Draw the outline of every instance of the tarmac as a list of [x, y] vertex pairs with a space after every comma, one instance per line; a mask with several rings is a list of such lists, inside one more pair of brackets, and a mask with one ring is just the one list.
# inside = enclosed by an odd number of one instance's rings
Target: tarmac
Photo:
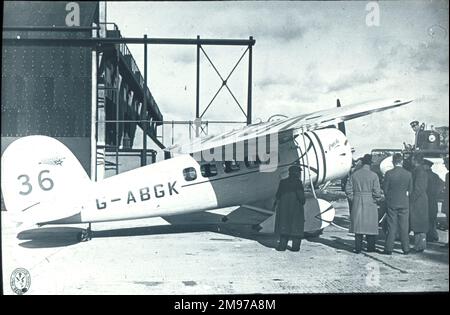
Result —
[[[321, 236], [304, 240], [300, 252], [279, 252], [275, 250], [276, 238], [270, 235], [263, 235], [252, 229], [252, 225], [262, 222], [267, 216], [241, 207], [223, 209], [168, 218], [158, 218], [93, 224], [93, 239], [87, 242], [78, 242], [75, 235], [87, 225], [47, 226], [17, 233], [11, 222], [7, 211], [2, 211], [2, 265], [4, 294], [15, 294], [10, 287], [10, 276], [15, 268], [26, 268], [31, 275], [31, 286], [26, 294], [192, 294], [313, 293], [398, 292], [449, 291], [449, 265], [448, 248], [441, 247], [448, 239], [447, 231], [439, 230], [440, 242], [429, 243], [426, 252], [403, 256], [398, 241], [392, 256], [383, 255], [384, 234], [379, 235], [376, 253], [353, 254], [353, 235], [344, 229], [333, 226], [326, 227]], [[333, 202], [336, 209], [335, 223], [344, 228], [348, 228], [349, 222], [347, 202], [341, 200]], [[445, 222], [445, 218], [439, 213], [439, 223]], [[228, 221], [222, 222], [223, 215], [228, 215]]]

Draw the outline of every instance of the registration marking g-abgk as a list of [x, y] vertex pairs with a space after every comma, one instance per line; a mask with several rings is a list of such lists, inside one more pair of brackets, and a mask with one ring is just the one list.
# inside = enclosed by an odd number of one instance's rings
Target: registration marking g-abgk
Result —
[[[126, 204], [135, 203], [139, 201], [143, 202], [149, 200], [153, 197], [157, 198], [161, 198], [165, 197], [169, 195], [170, 196], [175, 194], [179, 194], [175, 186], [177, 182], [175, 181], [173, 182], [168, 182], [166, 187], [162, 184], [154, 185], [152, 190], [148, 187], [144, 187], [134, 192], [132, 190], [128, 191], [126, 198]], [[104, 200], [99, 200], [97, 197], [96, 201], [96, 205], [98, 210], [102, 210], [108, 207], [108, 202]], [[119, 197], [111, 198], [110, 202], [117, 202], [123, 199]]]

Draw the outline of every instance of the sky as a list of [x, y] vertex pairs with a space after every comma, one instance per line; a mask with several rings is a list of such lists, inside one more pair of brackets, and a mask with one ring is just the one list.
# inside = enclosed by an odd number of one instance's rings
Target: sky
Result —
[[[150, 37], [194, 38], [198, 35], [203, 38], [237, 38], [246, 39], [252, 36], [256, 41], [253, 51], [253, 122], [265, 121], [274, 114], [292, 116], [336, 106], [336, 98], [340, 99], [342, 106], [379, 99], [414, 99], [412, 103], [403, 107], [346, 122], [348, 137], [357, 157], [375, 148], [402, 148], [403, 142], [412, 143], [414, 138], [408, 122], [416, 120], [435, 126], [448, 126], [449, 98], [449, 42], [448, 1], [378, 1], [379, 25], [367, 26], [366, 15], [375, 13], [368, 1], [339, 1], [333, 2], [311, 1], [228, 1], [222, 2], [107, 2], [107, 20], [118, 24], [123, 37], [140, 37], [146, 34]], [[150, 45], [148, 72], [150, 89], [166, 120], [193, 120], [195, 116], [196, 68], [196, 46]], [[223, 89], [204, 116], [204, 120], [230, 120], [245, 121], [245, 117], [227, 90]], [[225, 78], [244, 51], [246, 47], [203, 46], [206, 52]], [[201, 56], [200, 94], [201, 112], [206, 107], [222, 83], [206, 58]], [[246, 54], [230, 78], [229, 86], [242, 107], [246, 109], [248, 60]], [[188, 126], [177, 125], [174, 134], [175, 143], [188, 141]], [[143, 45], [128, 45], [139, 66], [143, 69]], [[216, 125], [209, 128], [210, 134], [235, 128], [237, 125]], [[165, 145], [171, 145], [171, 128], [165, 127]]]

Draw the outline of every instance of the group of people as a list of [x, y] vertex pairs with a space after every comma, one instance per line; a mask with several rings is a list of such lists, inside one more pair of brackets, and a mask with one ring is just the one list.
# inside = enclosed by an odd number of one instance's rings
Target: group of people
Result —
[[[422, 252], [426, 249], [427, 241], [438, 241], [437, 229], [438, 198], [445, 185], [446, 193], [442, 211], [448, 215], [448, 172], [445, 184], [431, 169], [433, 163], [425, 159], [419, 154], [413, 156], [411, 161], [413, 168], [412, 173], [403, 168], [403, 156], [399, 152], [393, 156], [394, 168], [386, 172], [382, 188], [377, 174], [369, 169], [372, 161], [371, 155], [365, 155], [362, 159], [363, 166], [352, 173], [346, 184], [346, 192], [350, 206], [350, 232], [355, 233], [355, 252], [360, 253], [362, 249], [363, 236], [366, 236], [367, 252], [374, 252], [379, 223], [378, 214], [378, 205], [384, 197], [386, 205], [387, 234], [384, 249], [384, 254], [392, 255], [395, 239], [399, 237], [401, 242], [403, 253], [407, 255], [410, 251], [409, 236], [411, 230], [414, 234], [414, 244], [413, 251]], [[448, 158], [445, 158], [445, 164], [448, 170]]]
[[[449, 175], [447, 171], [445, 183], [431, 169], [433, 163], [425, 159], [419, 154], [413, 156], [412, 161], [413, 168], [412, 173], [403, 168], [403, 156], [398, 153], [393, 156], [394, 168], [386, 172], [382, 188], [377, 174], [370, 169], [372, 161], [371, 155], [367, 154], [362, 158], [362, 166], [350, 174], [345, 187], [350, 207], [350, 232], [355, 234], [355, 252], [359, 254], [362, 250], [364, 235], [366, 239], [368, 252], [376, 252], [376, 241], [379, 229], [378, 205], [384, 198], [386, 205], [387, 232], [384, 253], [388, 255], [392, 255], [395, 239], [400, 237], [403, 253], [407, 255], [410, 251], [409, 236], [411, 230], [414, 234], [414, 244], [413, 251], [420, 252], [425, 251], [427, 241], [438, 241], [438, 235], [436, 230], [438, 207], [437, 198], [445, 186], [443, 209], [448, 221], [448, 197]], [[275, 230], [279, 236], [277, 250], [286, 251], [289, 239], [293, 239], [291, 250], [299, 252], [304, 232], [304, 206], [306, 201], [303, 184], [300, 179], [301, 168], [297, 166], [290, 166], [289, 171], [289, 177], [280, 181], [275, 202], [276, 211]], [[448, 171], [448, 157], [443, 160]]]

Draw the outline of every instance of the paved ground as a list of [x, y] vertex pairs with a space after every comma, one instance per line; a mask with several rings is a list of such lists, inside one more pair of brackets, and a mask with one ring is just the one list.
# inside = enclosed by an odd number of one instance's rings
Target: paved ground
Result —
[[[6, 294], [11, 294], [9, 280], [12, 270], [19, 267], [29, 269], [31, 276], [31, 288], [27, 294], [107, 294], [111, 293], [132, 294], [219, 294], [242, 293], [297, 293], [312, 292], [449, 291], [448, 249], [440, 248], [441, 243], [433, 243], [425, 253], [402, 256], [398, 245], [393, 256], [386, 256], [379, 253], [365, 253], [358, 255], [352, 253], [352, 235], [336, 227], [328, 227], [320, 237], [303, 242], [301, 252], [278, 252], [273, 249], [276, 243], [272, 237], [259, 235], [251, 229], [251, 225], [264, 219], [264, 215], [243, 209], [225, 209], [215, 211], [177, 217], [169, 219], [172, 225], [160, 218], [123, 222], [93, 224], [94, 240], [78, 244], [75, 236], [82, 226], [58, 227], [45, 227], [16, 234], [9, 224], [8, 213], [2, 211], [3, 285]], [[342, 226], [348, 226], [348, 210], [345, 202], [336, 202], [337, 214], [335, 221]], [[447, 241], [447, 234], [439, 230], [441, 241]], [[221, 222], [222, 214], [229, 214], [229, 220], [225, 223]], [[380, 239], [377, 246], [381, 252], [383, 243]]]

